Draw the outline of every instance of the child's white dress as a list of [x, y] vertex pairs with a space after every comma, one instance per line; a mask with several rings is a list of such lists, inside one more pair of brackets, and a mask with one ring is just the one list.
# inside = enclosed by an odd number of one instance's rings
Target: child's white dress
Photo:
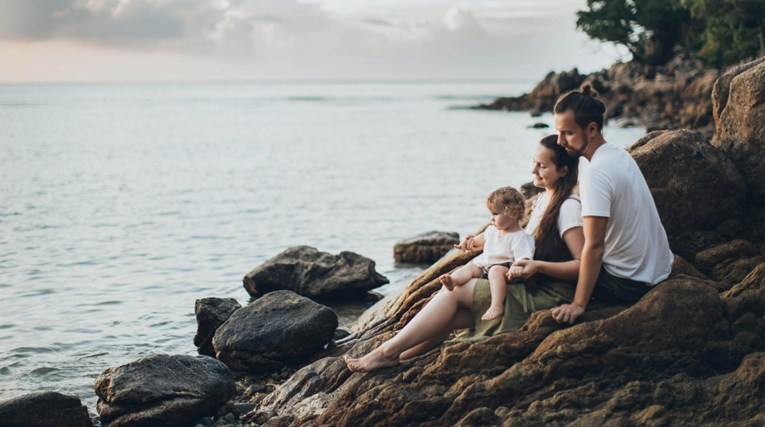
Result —
[[508, 267], [515, 261], [521, 259], [533, 259], [535, 244], [533, 237], [527, 234], [523, 229], [502, 235], [493, 225], [489, 225], [483, 233], [485, 241], [483, 253], [472, 260], [478, 266], [485, 269], [494, 265], [505, 265]]

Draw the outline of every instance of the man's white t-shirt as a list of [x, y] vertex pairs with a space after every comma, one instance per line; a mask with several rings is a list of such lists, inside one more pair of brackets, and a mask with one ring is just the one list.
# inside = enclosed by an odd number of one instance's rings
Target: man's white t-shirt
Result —
[[603, 257], [603, 266], [607, 272], [615, 276], [654, 285], [668, 277], [674, 257], [670, 249], [667, 237], [648, 186], [636, 162], [626, 151], [607, 143], [596, 149], [589, 164], [580, 177], [580, 193], [582, 201], [582, 216], [609, 217], [605, 238], [605, 251]]
[[521, 229], [515, 232], [508, 233], [503, 235], [493, 225], [489, 225], [483, 233], [485, 242], [482, 255], [481, 254], [472, 261], [480, 267], [488, 267], [493, 265], [509, 263], [525, 258], [532, 260], [535, 248], [534, 239]]
[[[573, 228], [583, 226], [582, 209], [581, 203], [579, 197], [575, 195], [570, 195], [561, 205], [558, 218], [558, 230], [562, 239], [565, 232]], [[540, 223], [549, 203], [550, 197], [548, 192], [544, 192], [539, 195], [536, 201], [525, 229], [527, 234], [532, 235]]]

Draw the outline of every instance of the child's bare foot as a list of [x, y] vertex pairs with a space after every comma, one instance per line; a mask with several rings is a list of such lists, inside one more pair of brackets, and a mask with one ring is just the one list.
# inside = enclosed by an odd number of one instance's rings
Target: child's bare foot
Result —
[[480, 320], [492, 320], [500, 318], [503, 315], [504, 311], [504, 306], [494, 306], [492, 305], [483, 315]]
[[381, 348], [379, 347], [361, 358], [352, 358], [347, 355], [343, 355], [343, 359], [351, 372], [370, 372], [382, 368], [396, 366], [399, 362], [399, 358], [398, 354], [395, 358], [385, 356]]
[[454, 288], [454, 283], [453, 279], [450, 274], [444, 274], [439, 277], [440, 284], [441, 283], [447, 290], [452, 291]]

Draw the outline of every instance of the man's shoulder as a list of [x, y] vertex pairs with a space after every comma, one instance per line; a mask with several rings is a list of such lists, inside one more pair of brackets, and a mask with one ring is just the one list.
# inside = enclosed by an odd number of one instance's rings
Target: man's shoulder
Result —
[[627, 151], [611, 144], [605, 144], [596, 153], [589, 165], [589, 173], [594, 175], [603, 174], [610, 176], [623, 174], [627, 173], [634, 161]]
[[630, 157], [627, 151], [614, 145], [610, 143], [605, 143], [596, 151], [590, 164], [608, 164], [617, 159], [624, 159]]

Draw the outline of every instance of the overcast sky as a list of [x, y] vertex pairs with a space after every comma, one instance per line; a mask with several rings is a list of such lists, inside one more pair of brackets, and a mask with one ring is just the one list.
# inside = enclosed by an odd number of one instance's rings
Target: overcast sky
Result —
[[628, 56], [611, 45], [593, 42], [575, 28], [575, 11], [584, 8], [587, 0], [248, 0], [0, 0], [0, 82], [49, 81], [335, 79], [437, 79], [524, 78], [538, 80], [551, 70], [558, 71], [579, 67], [583, 73], [600, 69]]

